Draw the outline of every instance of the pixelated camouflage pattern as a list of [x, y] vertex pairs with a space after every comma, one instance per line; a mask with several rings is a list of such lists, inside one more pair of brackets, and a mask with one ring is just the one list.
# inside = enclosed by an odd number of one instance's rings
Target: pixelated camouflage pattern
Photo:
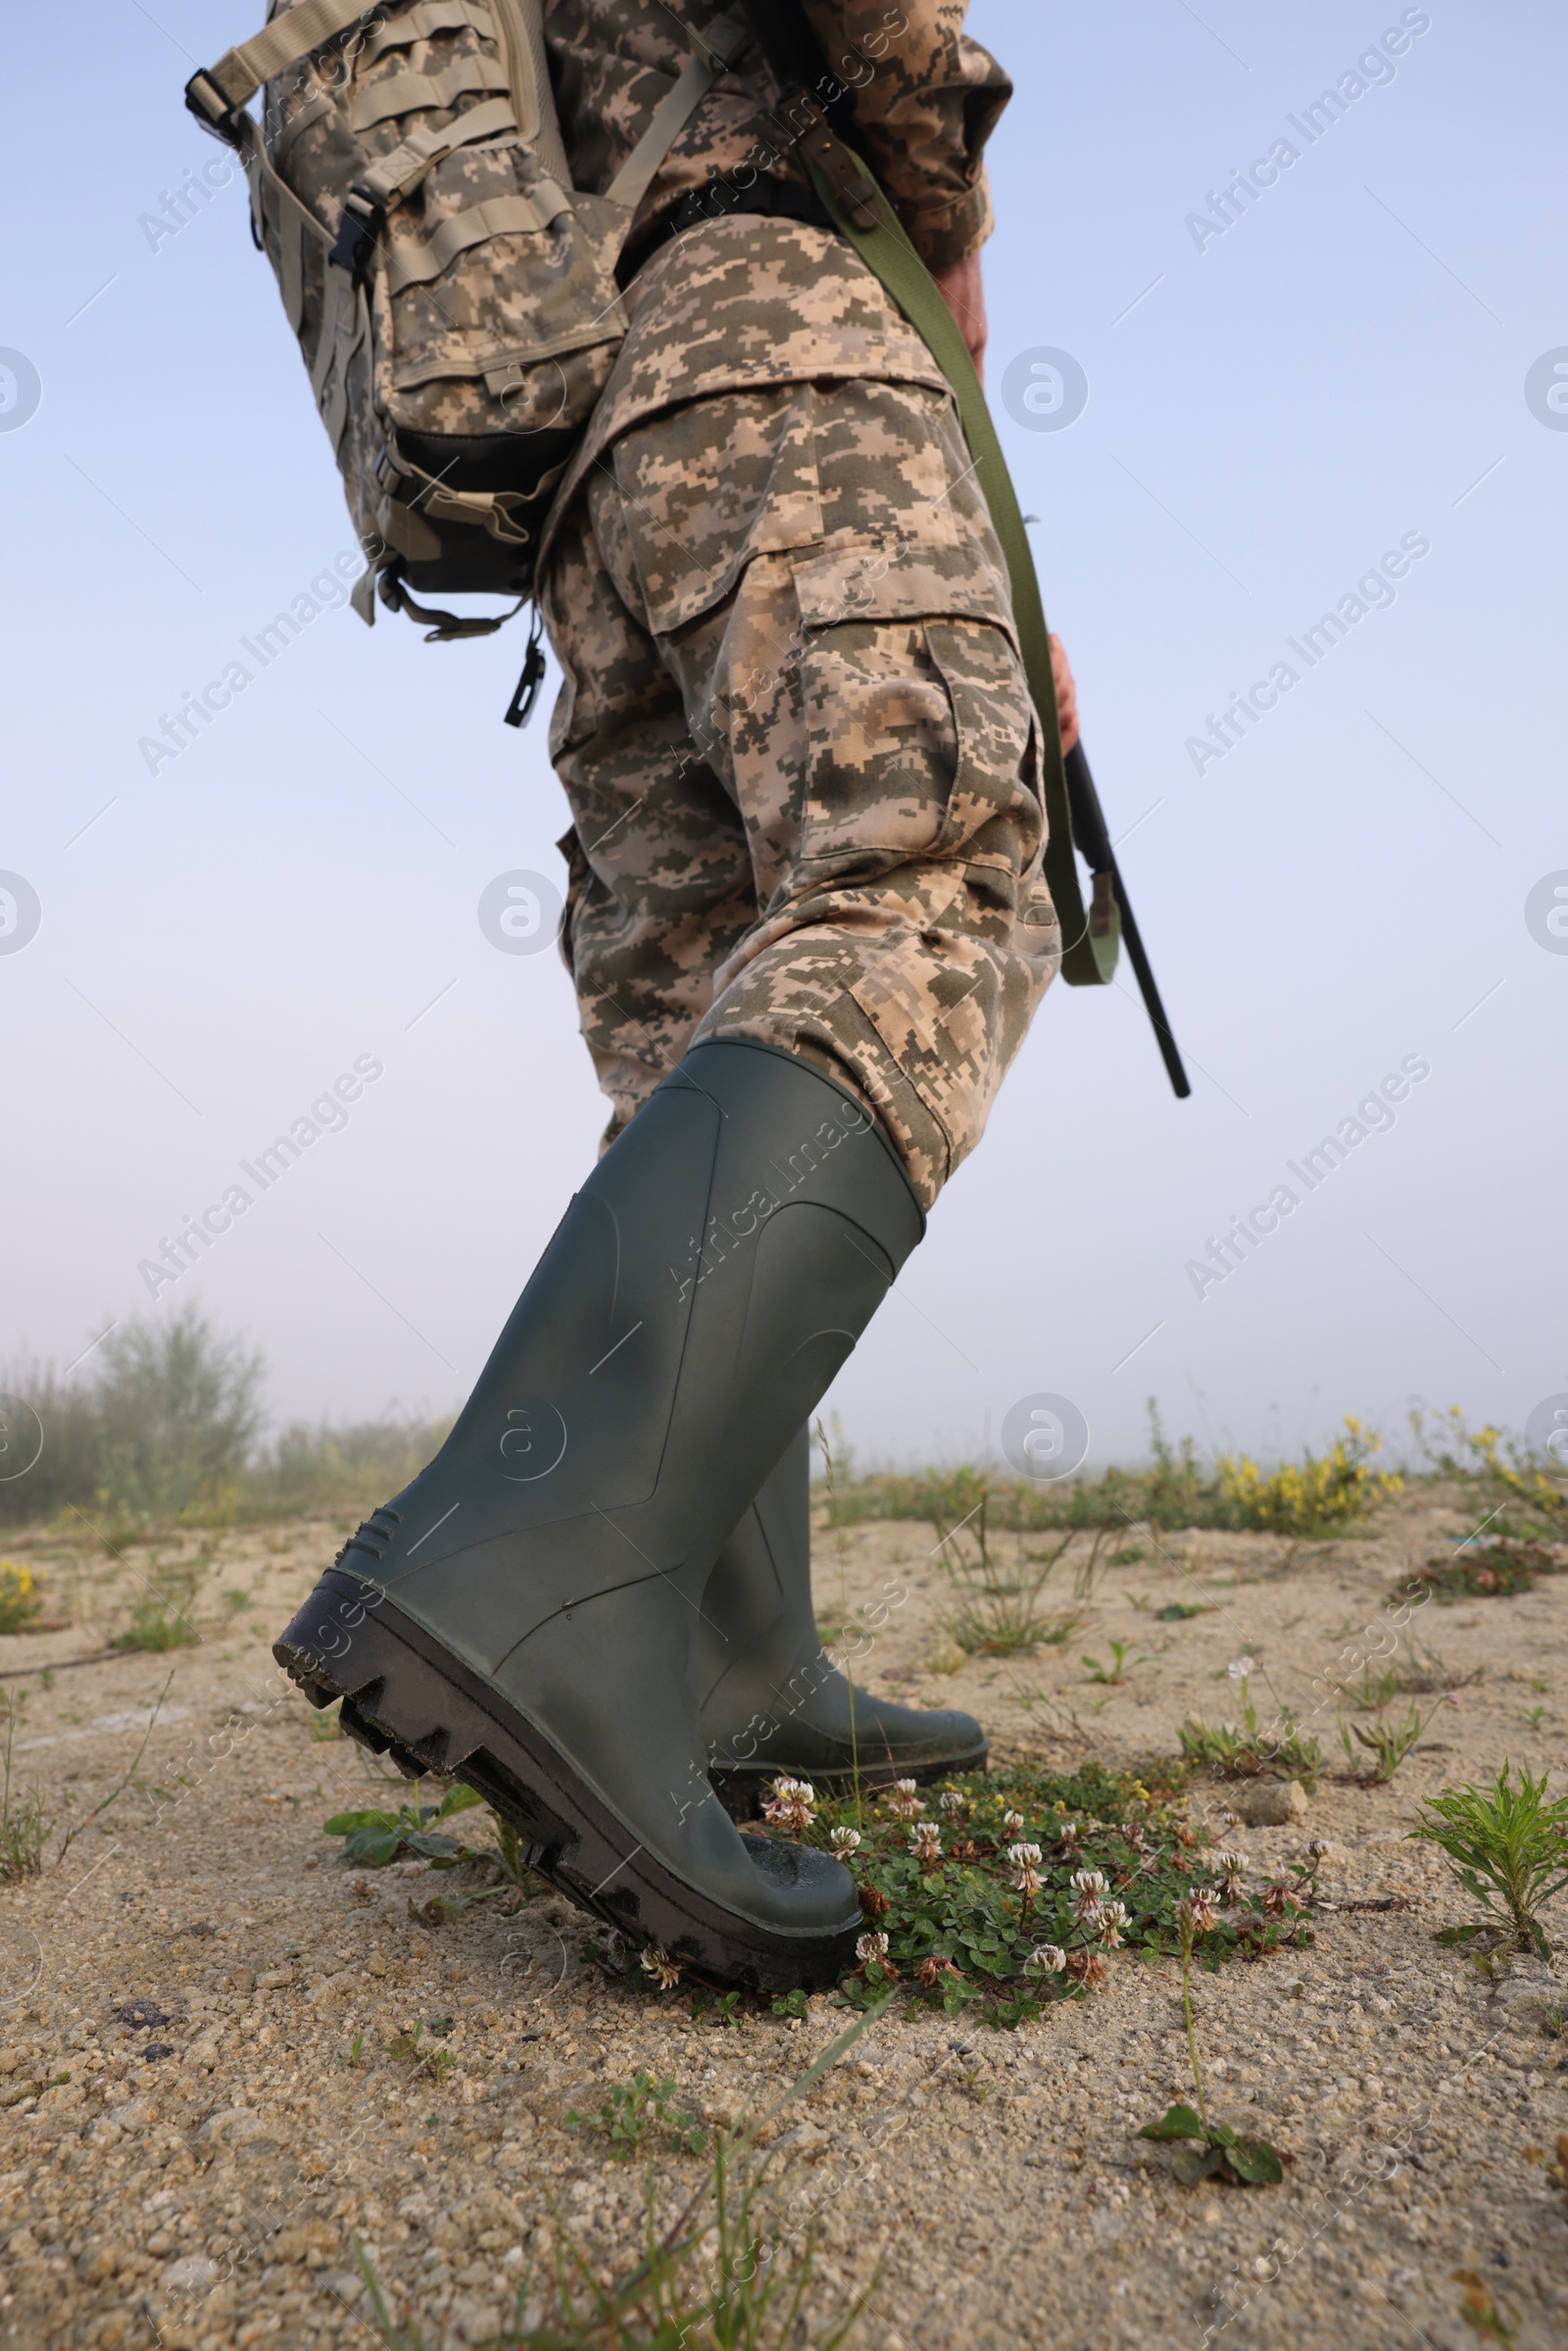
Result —
[[[497, 234], [462, 254], [433, 282], [410, 284], [391, 296], [380, 270], [370, 276], [375, 365], [372, 405], [382, 423], [418, 433], [513, 437], [525, 474], [529, 440], [558, 416], [583, 420], [605, 385], [625, 321], [612, 272], [626, 226], [625, 214], [588, 192], [544, 229]], [[332, 48], [314, 54], [267, 85], [263, 124], [278, 175], [326, 230], [335, 234], [348, 187], [417, 129], [445, 125], [505, 94], [505, 52], [489, 12], [422, 8], [380, 16]], [[537, 196], [546, 175], [537, 153], [508, 133], [445, 157], [389, 215], [378, 245], [387, 265], [416, 256], [448, 219], [504, 195]], [[454, 98], [447, 108], [423, 105], [355, 128], [352, 117], [412, 76], [441, 79]], [[299, 322], [308, 365], [314, 365], [326, 292], [319, 246], [310, 242], [307, 316]], [[283, 245], [290, 224], [281, 217], [263, 222], [286, 287]], [[367, 523], [374, 516], [373, 492], [362, 484]], [[553, 365], [529, 367], [540, 353], [552, 354]], [[438, 28], [416, 38], [421, 21]]]
[[[979, 1139], [997, 1090], [1059, 958], [1059, 933], [1045, 886], [1038, 732], [1013, 634], [1005, 572], [949, 394], [928, 381], [849, 375], [709, 393], [633, 418], [600, 452], [561, 521], [543, 580], [543, 605], [564, 675], [551, 745], [573, 813], [565, 952], [578, 988], [583, 1032], [619, 1128], [696, 1036], [741, 1035], [787, 1048], [858, 1090], [881, 1116], [926, 1205]], [[818, 232], [752, 222], [797, 252]], [[636, 318], [625, 360], [653, 370]], [[704, 233], [727, 240], [743, 225], [732, 220]]]
[[789, 382], [861, 377], [915, 383], [946, 392], [946, 379], [925, 342], [897, 310], [879, 280], [846, 242], [823, 229], [779, 219], [737, 218], [698, 223], [658, 250], [626, 290], [629, 332], [559, 497], [562, 512], [612, 443], [639, 420], [677, 404], [715, 392]]
[[[833, 73], [855, 91], [856, 117], [869, 156], [918, 249], [931, 268], [945, 267], [977, 250], [992, 226], [982, 157], [985, 142], [1011, 93], [1011, 83], [990, 56], [961, 31], [967, 0], [808, 0], [808, 10]], [[602, 192], [610, 185], [649, 117], [691, 53], [670, 9], [641, 0], [546, 0], [544, 26], [562, 125], [576, 186]], [[782, 94], [755, 45], [719, 79], [675, 143], [637, 215], [641, 224], [710, 175], [758, 166], [779, 177], [806, 179], [787, 143], [760, 144], [758, 120]], [[691, 0], [681, 0], [680, 14], [700, 27], [712, 12]]]

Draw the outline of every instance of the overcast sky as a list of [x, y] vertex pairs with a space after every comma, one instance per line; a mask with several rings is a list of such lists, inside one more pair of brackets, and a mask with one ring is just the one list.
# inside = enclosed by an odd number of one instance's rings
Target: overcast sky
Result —
[[[1563, 1108], [1568, 857], [1562, 765], [1563, 522], [1568, 461], [1568, 308], [1562, 289], [1564, 21], [1560, 9], [1164, 0], [976, 0], [970, 22], [1018, 85], [992, 149], [999, 230], [988, 252], [994, 403], [1036, 545], [1048, 611], [1076, 661], [1087, 744], [1195, 1091], [1174, 1102], [1132, 989], [1051, 991], [990, 1127], [830, 1399], [863, 1457], [907, 1460], [974, 1449], [1033, 1394], [1070, 1398], [1100, 1461], [1140, 1452], [1146, 1396], [1202, 1442], [1292, 1451], [1351, 1410], [1396, 1434], [1419, 1396], [1515, 1425], [1567, 1385]], [[499, 953], [478, 911], [498, 876], [563, 873], [543, 717], [522, 737], [500, 723], [522, 656], [521, 631], [447, 647], [335, 608], [354, 536], [269, 268], [251, 248], [238, 178], [171, 235], [154, 220], [188, 173], [222, 160], [181, 109], [186, 74], [255, 29], [261, 0], [96, 0], [73, 58], [63, 142], [58, 28], [37, 10], [15, 19], [0, 143], [6, 247], [0, 340], [7, 736], [0, 808], [0, 878], [6, 1195], [2, 1350], [73, 1360], [109, 1322], [190, 1298], [266, 1348], [276, 1414], [345, 1418], [460, 1402], [593, 1150], [604, 1117], [556, 955]], [[138, 1266], [235, 1183], [254, 1203], [154, 1307]], [[150, 766], [139, 741], [237, 661], [253, 680], [180, 756]], [[265, 669], [241, 646], [314, 581], [320, 614]], [[240, 1170], [317, 1102], [320, 1136], [265, 1193]]]

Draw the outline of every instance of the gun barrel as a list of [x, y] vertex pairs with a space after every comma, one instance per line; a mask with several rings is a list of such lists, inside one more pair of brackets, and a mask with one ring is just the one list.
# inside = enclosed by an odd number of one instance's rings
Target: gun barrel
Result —
[[1075, 842], [1094, 873], [1110, 873], [1121, 921], [1121, 932], [1145, 1006], [1149, 1014], [1164, 1064], [1177, 1099], [1187, 1099], [1192, 1091], [1179, 1051], [1165, 1012], [1110, 841], [1101, 803], [1081, 741], [1066, 756], [1064, 765]]

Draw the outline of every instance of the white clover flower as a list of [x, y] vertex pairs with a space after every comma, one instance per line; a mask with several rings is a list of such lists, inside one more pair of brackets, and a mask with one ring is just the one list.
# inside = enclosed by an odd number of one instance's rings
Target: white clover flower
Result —
[[900, 1818], [906, 1820], [917, 1818], [924, 1811], [924, 1800], [919, 1796], [915, 1781], [911, 1777], [896, 1781], [892, 1799], [895, 1811]]
[[673, 1990], [679, 1983], [682, 1971], [680, 1963], [674, 1959], [662, 1945], [655, 1944], [642, 1950], [639, 1956], [639, 1966], [655, 1982], [661, 1990]]
[[1121, 1931], [1129, 1924], [1129, 1913], [1120, 1901], [1111, 1901], [1100, 1907], [1096, 1924], [1101, 1942], [1106, 1949], [1118, 1947], [1123, 1939]]
[[1025, 1825], [1024, 1815], [1014, 1809], [1009, 1808], [1004, 1811], [1003, 1818], [1004, 1833], [1009, 1837], [1016, 1837], [1023, 1829]]
[[1012, 1871], [1014, 1887], [1024, 1896], [1031, 1899], [1039, 1890], [1041, 1882], [1039, 1873], [1042, 1854], [1038, 1844], [1026, 1842], [1014, 1842], [1007, 1847], [1006, 1859]]
[[1315, 1837], [1308, 1841], [1307, 1849], [1308, 1855], [1315, 1860], [1319, 1860], [1332, 1850], [1329, 1841], [1320, 1837]]
[[1207, 1933], [1216, 1924], [1217, 1912], [1214, 1897], [1215, 1889], [1210, 1887], [1195, 1887], [1179, 1906], [1179, 1914], [1189, 1919], [1194, 1935]]
[[1072, 1909], [1075, 1920], [1082, 1925], [1091, 1926], [1097, 1921], [1108, 1890], [1104, 1874], [1095, 1868], [1076, 1872], [1070, 1882], [1073, 1898]]
[[846, 1857], [856, 1851], [861, 1842], [861, 1833], [853, 1827], [839, 1826], [830, 1831], [829, 1843], [832, 1851], [841, 1857]]
[[940, 1810], [951, 1819], [960, 1817], [967, 1807], [967, 1799], [961, 1791], [949, 1790], [943, 1792], [940, 1798]]
[[1227, 1900], [1234, 1901], [1240, 1893], [1247, 1856], [1237, 1850], [1223, 1849], [1215, 1852], [1213, 1862], [1220, 1875], [1223, 1890]]
[[886, 1933], [874, 1932], [861, 1935], [857, 1941], [856, 1950], [857, 1959], [863, 1968], [872, 1962], [886, 1960], [889, 1938]]
[[797, 1836], [802, 1835], [810, 1827], [814, 1817], [814, 1789], [810, 1783], [781, 1776], [773, 1785], [772, 1793], [763, 1806], [763, 1813], [769, 1823]]
[[1050, 1943], [1046, 1943], [1039, 1946], [1031, 1953], [1028, 1966], [1041, 1972], [1050, 1973], [1060, 1973], [1066, 1968], [1067, 1954], [1061, 1946]]
[[908, 1835], [912, 1855], [924, 1866], [933, 1865], [942, 1858], [941, 1832], [935, 1823], [922, 1822], [909, 1827]]
[[1229, 1677], [1234, 1680], [1244, 1679], [1256, 1670], [1256, 1660], [1250, 1653], [1245, 1653], [1229, 1663], [1226, 1670]]

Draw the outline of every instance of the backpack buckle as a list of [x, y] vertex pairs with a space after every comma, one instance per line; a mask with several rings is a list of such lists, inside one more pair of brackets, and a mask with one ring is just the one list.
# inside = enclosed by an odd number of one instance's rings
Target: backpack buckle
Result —
[[385, 226], [385, 206], [360, 182], [350, 187], [344, 203], [336, 238], [328, 257], [330, 262], [348, 270], [356, 284], [361, 284], [371, 254]]
[[231, 105], [205, 71], [198, 71], [185, 85], [184, 95], [186, 108], [205, 130], [238, 152], [243, 149], [242, 111]]

